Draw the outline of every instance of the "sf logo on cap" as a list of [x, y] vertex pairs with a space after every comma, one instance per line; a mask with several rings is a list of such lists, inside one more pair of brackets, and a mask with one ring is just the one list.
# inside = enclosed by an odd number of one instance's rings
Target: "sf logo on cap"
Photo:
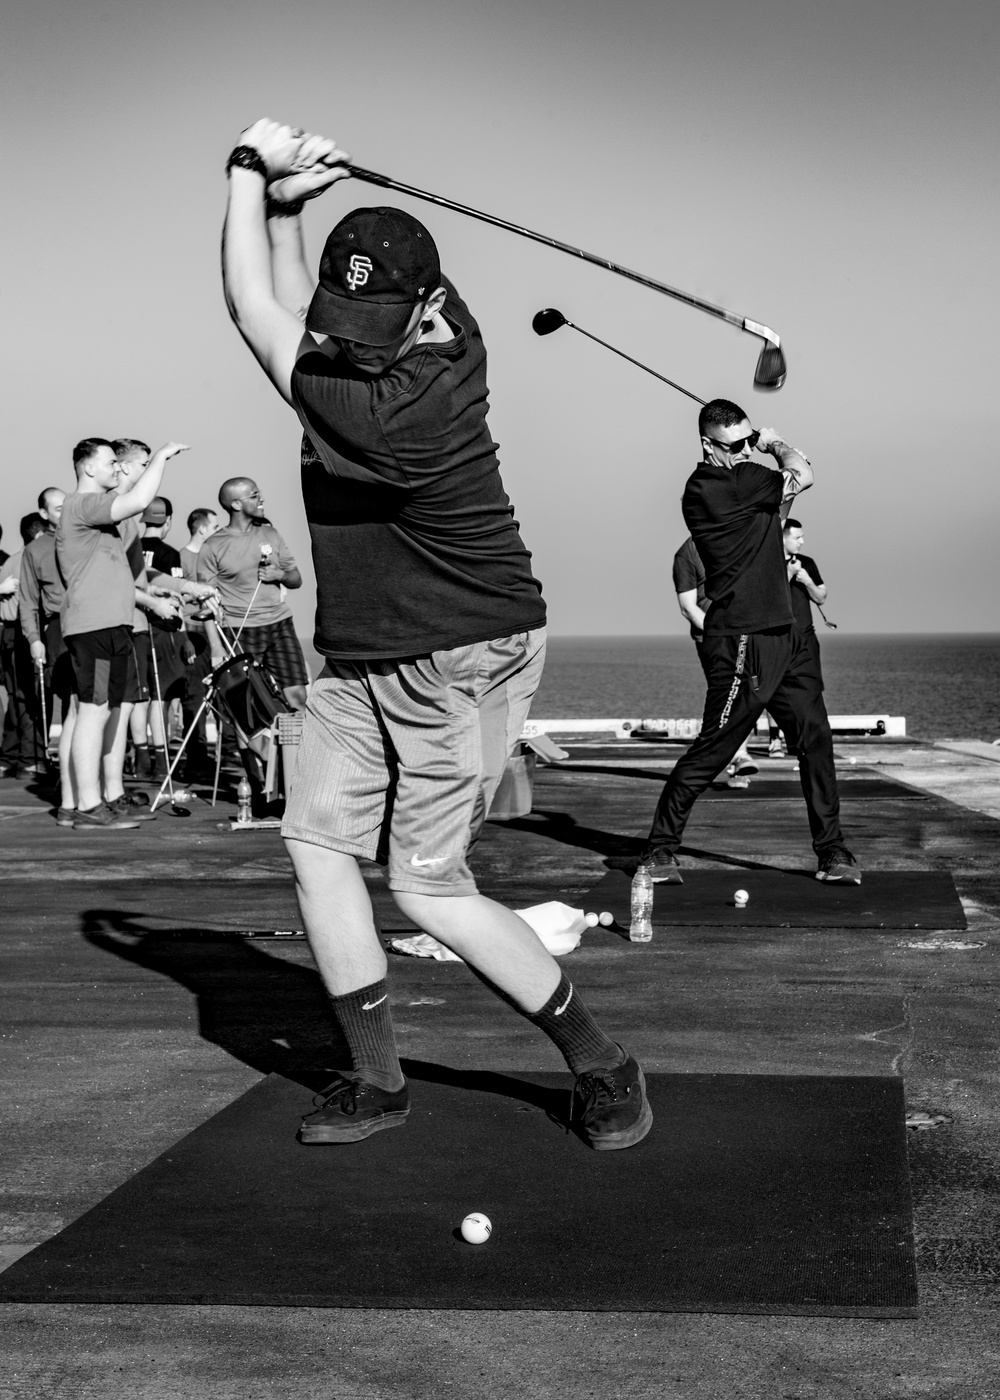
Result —
[[355, 290], [359, 287], [366, 284], [373, 266], [371, 261], [366, 255], [352, 254], [349, 260], [350, 271], [346, 280], [351, 290]]

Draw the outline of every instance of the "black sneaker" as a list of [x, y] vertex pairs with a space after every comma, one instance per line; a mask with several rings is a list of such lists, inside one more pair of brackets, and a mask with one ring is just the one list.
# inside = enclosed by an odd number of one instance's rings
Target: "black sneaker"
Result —
[[843, 846], [831, 849], [820, 857], [819, 867], [816, 874], [818, 880], [827, 882], [860, 885], [862, 875], [852, 854]]
[[73, 827], [76, 815], [76, 809], [68, 808], [64, 808], [60, 806], [57, 810], [56, 815], [56, 825], [62, 827]]
[[110, 810], [114, 813], [136, 823], [156, 820], [156, 814], [149, 809], [148, 797], [142, 793], [141, 800], [137, 800], [136, 794], [130, 793], [124, 793], [108, 804]]
[[622, 1065], [610, 1070], [578, 1075], [573, 1092], [570, 1124], [596, 1150], [602, 1151], [623, 1149], [633, 1146], [646, 1136], [652, 1125], [653, 1117], [645, 1092], [645, 1081], [640, 1065], [629, 1054]]
[[79, 809], [74, 813], [73, 829], [95, 829], [114, 830], [131, 829], [137, 827], [138, 823], [134, 818], [124, 816], [119, 812], [111, 810], [106, 803], [102, 802], [97, 807], [87, 810]]
[[682, 884], [683, 880], [677, 857], [670, 851], [661, 849], [652, 851], [639, 862], [648, 870], [651, 880], [656, 883]]
[[302, 1144], [333, 1144], [359, 1141], [380, 1130], [403, 1126], [410, 1110], [408, 1086], [393, 1092], [385, 1091], [351, 1074], [339, 1074], [337, 1079], [323, 1092], [321, 1106], [303, 1118], [298, 1137]]

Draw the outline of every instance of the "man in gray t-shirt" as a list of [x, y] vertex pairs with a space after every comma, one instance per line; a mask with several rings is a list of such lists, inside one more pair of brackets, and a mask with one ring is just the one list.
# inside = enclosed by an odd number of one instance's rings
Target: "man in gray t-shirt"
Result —
[[140, 514], [157, 494], [167, 460], [186, 448], [172, 441], [158, 451], [131, 490], [117, 495], [120, 472], [113, 445], [106, 439], [90, 438], [78, 443], [73, 455], [78, 489], [66, 498], [56, 535], [56, 559], [65, 590], [61, 613], [62, 632], [73, 663], [78, 705], [70, 752], [76, 810], [61, 807], [56, 820], [79, 829], [133, 827], [137, 823], [112, 812], [101, 797], [101, 761], [106, 724], [124, 699], [135, 597], [134, 581], [117, 524]]

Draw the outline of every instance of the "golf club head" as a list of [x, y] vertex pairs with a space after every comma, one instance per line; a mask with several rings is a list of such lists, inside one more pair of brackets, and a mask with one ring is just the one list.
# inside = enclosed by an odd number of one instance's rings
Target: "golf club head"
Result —
[[541, 310], [534, 315], [532, 322], [532, 327], [536, 334], [540, 336], [548, 335], [567, 324], [566, 319], [559, 310], [551, 308]]
[[186, 818], [191, 816], [190, 809], [180, 805], [175, 801], [170, 803], [169, 809], [172, 815], [176, 817]]
[[784, 384], [787, 373], [787, 367], [784, 354], [780, 347], [770, 342], [766, 342], [760, 353], [754, 376], [754, 388], [770, 391], [777, 391]]

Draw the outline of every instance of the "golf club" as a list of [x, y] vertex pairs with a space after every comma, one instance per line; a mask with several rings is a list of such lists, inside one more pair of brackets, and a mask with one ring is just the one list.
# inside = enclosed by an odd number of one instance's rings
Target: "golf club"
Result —
[[[48, 772], [48, 720], [45, 690], [45, 658], [37, 658], [35, 662], [35, 671], [38, 688], [41, 714], [42, 749], [41, 763]], [[37, 764], [39, 760], [37, 750], [37, 728], [36, 726], [35, 739], [35, 758]]]
[[570, 321], [559, 311], [553, 308], [547, 308], [536, 313], [532, 321], [532, 329], [540, 336], [545, 336], [564, 326], [569, 326], [636, 366], [642, 369], [702, 405], [707, 402], [651, 368]]
[[425, 191], [355, 165], [350, 165], [350, 174], [356, 179], [418, 198], [509, 231], [587, 261], [720, 319], [765, 341], [759, 356], [754, 376], [754, 387], [765, 390], [779, 390], [786, 379], [787, 369], [778, 334], [767, 326], [596, 255], [473, 208]]
[[[170, 812], [177, 817], [190, 817], [192, 811], [178, 803], [173, 784], [173, 772], [177, 760], [170, 763], [167, 715], [164, 708], [160, 683], [155, 643], [155, 638], [150, 634], [150, 653], [152, 660], [156, 697], [159, 708], [160, 720], [168, 766], [168, 770], [165, 781], [169, 788], [170, 796]], [[157, 800], [162, 794], [162, 787]]]

